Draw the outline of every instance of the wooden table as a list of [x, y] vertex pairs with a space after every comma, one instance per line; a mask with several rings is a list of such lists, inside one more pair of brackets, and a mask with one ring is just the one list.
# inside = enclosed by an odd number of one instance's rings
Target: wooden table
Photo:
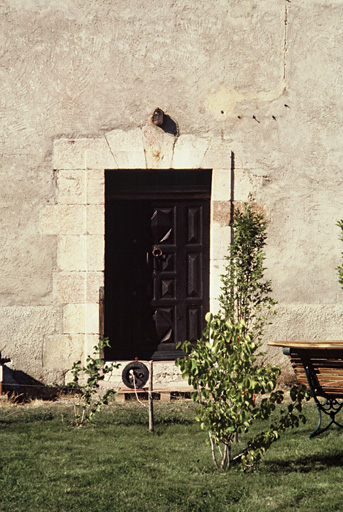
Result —
[[[310, 390], [316, 404], [319, 416], [318, 425], [309, 436], [310, 439], [322, 433], [327, 430], [334, 424], [343, 429], [343, 425], [336, 421], [336, 416], [343, 407], [343, 402], [338, 400], [343, 400], [343, 341], [272, 341], [267, 344], [283, 348], [283, 353], [289, 357], [295, 373], [298, 383], [306, 385]], [[329, 425], [321, 429], [321, 422], [322, 418], [321, 413], [326, 414], [330, 419]]]

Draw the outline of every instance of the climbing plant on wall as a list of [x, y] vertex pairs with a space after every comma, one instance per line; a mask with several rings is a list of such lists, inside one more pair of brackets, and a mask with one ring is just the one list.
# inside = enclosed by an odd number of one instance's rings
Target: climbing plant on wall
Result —
[[221, 308], [225, 318], [233, 324], [244, 322], [244, 332], [257, 341], [261, 340], [264, 328], [274, 313], [274, 308], [277, 303], [271, 296], [271, 281], [263, 279], [265, 270], [264, 266], [265, 256], [264, 249], [267, 237], [267, 222], [262, 213], [255, 211], [251, 205], [245, 204], [244, 206], [235, 210], [233, 222], [233, 228], [234, 236], [232, 244], [228, 247], [228, 254], [224, 273], [221, 277], [222, 282], [221, 293], [219, 299]]

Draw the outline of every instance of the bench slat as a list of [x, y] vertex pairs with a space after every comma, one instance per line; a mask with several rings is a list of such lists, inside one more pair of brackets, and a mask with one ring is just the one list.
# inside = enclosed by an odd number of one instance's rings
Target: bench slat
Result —
[[288, 342], [278, 341], [272, 341], [267, 344], [269, 345], [289, 348], [290, 352], [289, 357], [298, 382], [308, 387], [308, 382], [305, 367], [309, 369], [310, 374], [318, 381], [319, 389], [316, 391], [319, 396], [324, 396], [335, 398], [343, 398], [343, 341], [292, 341]]
[[[267, 343], [274, 346], [283, 347], [283, 351], [290, 359], [298, 383], [310, 388], [318, 410], [319, 419], [318, 424], [314, 431], [309, 436], [310, 439], [324, 432], [334, 424], [342, 428], [342, 424], [338, 423], [335, 418], [338, 413], [343, 409], [343, 402], [337, 402], [337, 399], [343, 400], [343, 341], [310, 342], [302, 341], [293, 341], [289, 342], [271, 342]], [[321, 412], [329, 417], [330, 421], [326, 427], [321, 428]], [[318, 398], [326, 399], [324, 402]]]
[[343, 341], [323, 341], [317, 340], [315, 341], [268, 341], [268, 345], [272, 346], [283, 347], [297, 348], [314, 349], [318, 349], [331, 350], [337, 348], [343, 349]]
[[[312, 372], [313, 372], [318, 375], [324, 375], [322, 376], [329, 375], [334, 376], [337, 378], [343, 377], [343, 375], [341, 371], [338, 371], [327, 369], [312, 367]], [[293, 367], [294, 369], [294, 371], [302, 372], [302, 369], [299, 367]]]
[[[335, 363], [330, 361], [321, 361], [311, 360], [311, 363], [313, 367], [315, 367], [327, 369], [334, 371], [338, 371], [343, 369], [343, 360], [339, 365], [336, 361]], [[293, 365], [298, 366], [300, 367], [301, 363], [301, 361], [294, 360], [292, 359], [291, 361]]]
[[307, 376], [304, 366], [308, 366], [312, 375], [315, 375], [319, 386], [316, 392], [319, 396], [324, 396], [328, 398], [343, 398], [343, 357], [342, 352], [335, 347], [330, 350], [314, 348], [311, 350], [295, 347], [291, 348], [290, 359], [297, 379], [299, 383], [308, 386]]

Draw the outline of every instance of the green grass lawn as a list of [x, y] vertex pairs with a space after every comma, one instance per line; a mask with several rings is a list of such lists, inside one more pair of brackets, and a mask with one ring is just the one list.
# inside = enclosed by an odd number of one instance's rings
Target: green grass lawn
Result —
[[149, 433], [147, 423], [148, 410], [138, 404], [112, 405], [99, 414], [94, 424], [77, 429], [71, 426], [72, 406], [63, 401], [53, 404], [35, 403], [24, 405], [0, 407], [0, 512], [69, 512], [74, 511], [155, 512], [290, 511], [343, 511], [343, 432], [335, 428], [309, 442], [307, 435], [316, 426], [317, 419], [313, 402], [305, 408], [308, 419], [307, 424], [285, 434], [269, 451], [256, 471], [251, 474], [245, 474], [234, 468], [224, 475], [214, 472], [209, 448], [206, 443], [206, 435], [195, 420], [194, 405], [186, 402], [155, 403], [155, 434]]

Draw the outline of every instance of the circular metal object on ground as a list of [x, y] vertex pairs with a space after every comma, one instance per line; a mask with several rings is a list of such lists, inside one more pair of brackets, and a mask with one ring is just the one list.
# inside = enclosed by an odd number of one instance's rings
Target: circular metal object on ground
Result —
[[134, 361], [127, 364], [124, 368], [122, 372], [122, 379], [126, 386], [131, 389], [140, 389], [145, 385], [148, 380], [149, 376], [149, 371], [147, 367], [142, 363], [137, 361]]

